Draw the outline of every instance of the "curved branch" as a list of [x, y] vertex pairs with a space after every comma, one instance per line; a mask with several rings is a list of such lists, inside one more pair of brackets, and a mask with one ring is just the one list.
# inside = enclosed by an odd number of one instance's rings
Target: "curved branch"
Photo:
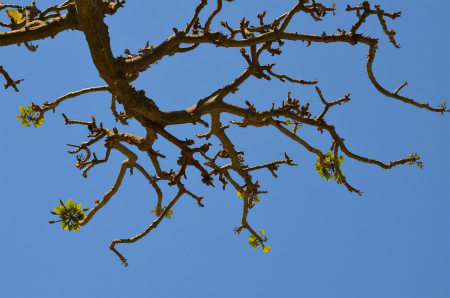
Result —
[[13, 87], [16, 92], [20, 92], [19, 91], [16, 85], [20, 83], [22, 81], [24, 81], [24, 79], [17, 80], [13, 80], [9, 75], [4, 69], [2, 65], [0, 65], [0, 74], [2, 74], [5, 78], [7, 82], [8, 83], [4, 84], [5, 88], [6, 89], [11, 86]]
[[207, 0], [201, 0], [201, 1], [197, 7], [195, 11], [194, 15], [191, 20], [187, 25], [184, 31], [187, 32], [189, 32], [192, 27], [198, 19], [198, 16], [201, 11], [207, 3]]
[[119, 189], [121, 184], [127, 168], [131, 166], [131, 161], [129, 160], [125, 160], [122, 164], [119, 173], [113, 186], [104, 196], [102, 200], [93, 208], [91, 209], [83, 220], [77, 222], [81, 226], [82, 226], [86, 225], [99, 210], [104, 206], [105, 206], [118, 190]]
[[377, 42], [374, 42], [370, 45], [367, 62], [366, 68], [367, 66], [367, 72], [370, 80], [377, 90], [384, 95], [388, 97], [394, 98], [406, 103], [413, 105], [419, 108], [424, 108], [430, 111], [442, 113], [446, 112], [450, 112], [450, 110], [446, 110], [445, 107], [433, 108], [429, 106], [428, 102], [424, 103], [419, 103], [410, 98], [398, 95], [397, 93], [401, 88], [401, 87], [392, 93], [383, 88], [377, 81], [373, 73], [372, 65], [374, 60], [377, 46]]
[[139, 240], [145, 236], [152, 230], [157, 227], [164, 217], [165, 217], [169, 210], [171, 210], [174, 205], [178, 200], [185, 192], [185, 190], [184, 189], [180, 189], [178, 193], [175, 196], [170, 202], [169, 204], [159, 216], [158, 219], [157, 219], [150, 224], [147, 229], [146, 229], [140, 234], [130, 238], [126, 239], [114, 239], [110, 245], [110, 249], [118, 255], [120, 260], [127, 265], [127, 262], [125, 258], [115, 249], [115, 245], [119, 243], [133, 243]]
[[42, 107], [37, 106], [33, 102], [33, 110], [40, 113], [40, 115], [33, 119], [37, 121], [44, 117], [45, 112], [52, 110], [55, 112], [55, 108], [63, 101], [70, 98], [74, 98], [81, 95], [93, 92], [102, 91], [110, 91], [109, 87], [107, 86], [99, 86], [97, 87], [85, 88], [81, 90], [73, 92], [70, 92], [58, 98], [54, 101], [50, 103], [47, 102], [47, 101], [43, 103]]
[[414, 157], [410, 157], [401, 159], [394, 161], [389, 162], [389, 164], [386, 164], [377, 160], [364, 157], [353, 153], [349, 150], [348, 150], [343, 141], [336, 132], [334, 127], [330, 126], [329, 125], [329, 129], [327, 129], [336, 143], [347, 156], [354, 159], [365, 163], [374, 164], [379, 166], [384, 169], [389, 169], [395, 166], [403, 164], [410, 162], [414, 162], [416, 160]]
[[206, 22], [203, 30], [205, 33], [209, 31], [209, 28], [212, 21], [215, 16], [221, 11], [222, 7], [222, 0], [217, 0], [217, 6], [215, 10], [213, 11], [209, 17]]

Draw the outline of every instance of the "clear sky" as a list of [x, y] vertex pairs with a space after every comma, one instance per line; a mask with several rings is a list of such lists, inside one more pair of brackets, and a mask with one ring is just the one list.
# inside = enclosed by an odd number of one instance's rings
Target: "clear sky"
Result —
[[[89, 121], [92, 115], [106, 126], [142, 135], [143, 129], [134, 121], [127, 128], [115, 123], [109, 108], [111, 98], [109, 92], [99, 92], [64, 101], [53, 113], [46, 114], [44, 125], [37, 129], [24, 127], [15, 119], [21, 105], [51, 101], [69, 92], [104, 84], [92, 62], [84, 36], [81, 32], [69, 31], [36, 43], [40, 46], [34, 54], [22, 46], [0, 47], [0, 62], [14, 79], [23, 78], [17, 94], [12, 88], [0, 91], [1, 104], [0, 241], [0, 296], [17, 298], [90, 297], [217, 297], [399, 298], [450, 297], [450, 197], [449, 193], [450, 143], [449, 133], [450, 113], [443, 116], [380, 95], [371, 84], [366, 73], [367, 45], [313, 44], [307, 48], [304, 42], [286, 42], [281, 57], [262, 56], [260, 64], [277, 63], [273, 71], [306, 80], [317, 80], [326, 100], [333, 101], [351, 92], [351, 102], [330, 109], [326, 123], [334, 124], [352, 152], [388, 163], [417, 151], [424, 164], [423, 169], [406, 165], [387, 170], [345, 158], [342, 169], [350, 184], [364, 192], [360, 197], [333, 181], [327, 182], [314, 172], [316, 156], [272, 128], [231, 128], [226, 131], [239, 150], [245, 150], [245, 164], [254, 165], [275, 161], [284, 151], [298, 163], [297, 167], [280, 166], [277, 180], [266, 170], [252, 173], [267, 193], [251, 211], [248, 221], [256, 230], [265, 229], [271, 253], [249, 247], [247, 231], [236, 235], [232, 229], [240, 225], [242, 202], [229, 186], [224, 192], [216, 178], [216, 189], [201, 184], [194, 170], [185, 185], [196, 194], [205, 196], [203, 209], [191, 198], [184, 195], [173, 209], [174, 214], [139, 242], [115, 246], [128, 258], [129, 265], [126, 269], [109, 249], [112, 239], [132, 237], [142, 232], [155, 218], [150, 212], [156, 204], [155, 191], [137, 171], [131, 177], [127, 172], [120, 190], [88, 225], [73, 233], [62, 230], [59, 224], [51, 225], [47, 222], [56, 218], [48, 212], [62, 200], [72, 199], [88, 209], [111, 188], [124, 157], [115, 151], [107, 164], [96, 166], [84, 179], [75, 165], [76, 159], [66, 144], [79, 144], [86, 140], [87, 130], [79, 126], [65, 126], [62, 112], [72, 119]], [[399, 93], [435, 107], [450, 97], [450, 28], [448, 16], [450, 1], [378, 1], [387, 12], [402, 11], [402, 16], [394, 21], [387, 19], [387, 26], [394, 29], [401, 49], [393, 48], [374, 15], [358, 31], [379, 39], [379, 49], [374, 64], [374, 72], [382, 86], [392, 92], [406, 80], [410, 83]], [[192, 52], [166, 57], [132, 84], [143, 90], [164, 110], [184, 109], [231, 81], [245, 69], [246, 63], [237, 50], [205, 45]], [[126, 48], [135, 53], [147, 43], [158, 44], [173, 33], [172, 28], [184, 28], [200, 0], [188, 1], [130, 1], [114, 15], [107, 18], [114, 55], [120, 56]], [[247, 99], [259, 110], [269, 110], [273, 101], [278, 107], [288, 91], [303, 104], [310, 101], [312, 115], [318, 115], [324, 107], [313, 87], [250, 78], [235, 95], [227, 97], [228, 102], [242, 106]], [[239, 0], [225, 4], [223, 10], [214, 20], [212, 29], [226, 32], [218, 23], [221, 19], [236, 28], [242, 16], [256, 25], [256, 15], [267, 10], [266, 21], [270, 20], [289, 10], [297, 1], [260, 1]], [[335, 33], [337, 27], [349, 31], [356, 18], [353, 12], [345, 12], [346, 4], [356, 5], [357, 1], [336, 1], [337, 15], [328, 14], [323, 22], [315, 23], [309, 15], [298, 13], [286, 31], [316, 34]], [[298, 134], [325, 153], [330, 147], [330, 136], [305, 127]], [[160, 138], [154, 147], [169, 158], [162, 165], [167, 169], [174, 168], [179, 152]], [[188, 136], [203, 144], [194, 134], [208, 132], [203, 126], [169, 127], [177, 137]], [[166, 205], [176, 191], [162, 183]], [[64, 1], [35, 1], [41, 9]], [[139, 155], [141, 164], [154, 174], [145, 155]], [[214, 0], [201, 16], [203, 23], [214, 7]], [[103, 143], [95, 148], [98, 157], [104, 156]], [[221, 150], [216, 139], [210, 152]], [[0, 21], [7, 22], [6, 12], [0, 11]], [[14, 4], [28, 5], [29, 1], [18, 1]], [[241, 120], [227, 115], [224, 120]]]

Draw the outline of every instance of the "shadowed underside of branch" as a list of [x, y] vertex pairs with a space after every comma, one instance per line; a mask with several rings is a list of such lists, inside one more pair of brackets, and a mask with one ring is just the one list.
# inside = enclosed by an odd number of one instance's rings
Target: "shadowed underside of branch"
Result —
[[[104, 22], [106, 15], [113, 15], [126, 4], [123, 0], [110, 1], [100, 0], [74, 0], [39, 11], [34, 0], [28, 7], [0, 3], [0, 11], [15, 10], [24, 18], [10, 17], [10, 23], [0, 23], [0, 27], [10, 29], [0, 33], [0, 46], [23, 44], [31, 51], [38, 49], [30, 42], [56, 36], [61, 32], [69, 29], [83, 32], [94, 64], [106, 85], [71, 92], [51, 102], [45, 102], [41, 105], [32, 103], [30, 113], [24, 116], [30, 122], [40, 122], [47, 111], [56, 109], [61, 102], [91, 92], [108, 91], [112, 96], [110, 108], [115, 120], [126, 126], [131, 119], [138, 121], [146, 130], [146, 135], [140, 136], [120, 131], [116, 128], [105, 128], [92, 117], [91, 121], [70, 119], [63, 113], [66, 125], [85, 125], [89, 131], [88, 140], [78, 145], [69, 145], [75, 148], [70, 154], [84, 152], [85, 156], [78, 155], [76, 164], [86, 178], [89, 170], [99, 164], [107, 162], [112, 148], [120, 152], [125, 156], [114, 184], [85, 216], [70, 215], [65, 219], [83, 227], [106, 205], [119, 189], [126, 171], [138, 170], [149, 182], [155, 190], [157, 202], [154, 212], [157, 217], [142, 233], [131, 238], [113, 240], [110, 247], [127, 266], [127, 261], [114, 247], [120, 243], [133, 243], [146, 235], [164, 219], [172, 214], [172, 208], [183, 194], [194, 198], [199, 206], [203, 207], [201, 196], [194, 194], [184, 182], [187, 166], [193, 167], [200, 172], [202, 183], [213, 187], [217, 178], [224, 188], [229, 183], [243, 200], [242, 221], [234, 231], [240, 233], [244, 228], [250, 232], [250, 245], [261, 245], [264, 250], [267, 237], [255, 232], [247, 220], [248, 214], [259, 200], [258, 194], [265, 193], [251, 175], [251, 171], [268, 169], [276, 179], [276, 171], [280, 165], [294, 166], [293, 160], [284, 152], [284, 160], [270, 161], [264, 165], [244, 165], [244, 153], [237, 148], [227, 133], [230, 124], [244, 128], [250, 126], [258, 127], [273, 126], [280, 132], [317, 156], [316, 172], [328, 180], [332, 178], [352, 192], [362, 195], [361, 191], [350, 185], [340, 167], [344, 157], [338, 157], [339, 151], [347, 157], [387, 169], [404, 164], [422, 165], [417, 154], [386, 163], [353, 153], [346, 145], [334, 126], [324, 119], [330, 108], [350, 101], [350, 93], [332, 101], [327, 101], [323, 96], [317, 80], [298, 79], [288, 74], [277, 74], [273, 64], [260, 64], [261, 53], [267, 52], [273, 56], [282, 54], [282, 48], [286, 40], [307, 42], [307, 46], [313, 43], [328, 43], [343, 42], [352, 45], [360, 45], [368, 49], [367, 60], [367, 73], [371, 82], [381, 94], [433, 112], [443, 113], [449, 111], [444, 103], [435, 108], [398, 94], [407, 82], [392, 92], [382, 87], [375, 78], [372, 68], [379, 40], [357, 32], [368, 17], [377, 17], [382, 31], [396, 48], [400, 47], [394, 38], [395, 31], [387, 28], [385, 18], [396, 19], [401, 12], [387, 13], [377, 5], [373, 7], [366, 1], [354, 7], [347, 6], [346, 11], [357, 16], [357, 20], [348, 31], [339, 29], [337, 34], [312, 35], [286, 31], [293, 17], [311, 17], [316, 21], [321, 21], [329, 14], [335, 14], [335, 3], [329, 6], [314, 1], [300, 0], [287, 12], [272, 20], [265, 20], [265, 12], [258, 15], [259, 23], [253, 24], [243, 18], [236, 28], [221, 20], [224, 32], [210, 30], [224, 5], [234, 5], [217, 0], [209, 5], [215, 5], [214, 11], [201, 23], [199, 16], [208, 4], [206, 0], [201, 0], [184, 29], [173, 28], [174, 33], [157, 46], [145, 42], [136, 55], [125, 49], [125, 56], [113, 57], [108, 30]], [[167, 56], [178, 55], [194, 50], [201, 44], [213, 44], [217, 47], [238, 48], [247, 65], [240, 75], [223, 87], [208, 95], [204, 95], [194, 106], [176, 111], [163, 111], [141, 90], [136, 90], [131, 84], [141, 73], [149, 70], [151, 65]], [[273, 103], [271, 109], [258, 111], [248, 100], [243, 108], [226, 102], [228, 95], [236, 92], [251, 76], [266, 80], [275, 79], [293, 84], [314, 85], [324, 110], [314, 117], [309, 111], [309, 102], [303, 105], [287, 91], [287, 99], [277, 104]], [[315, 127], [321, 133], [327, 132], [332, 138], [330, 152], [323, 152], [298, 136], [296, 130], [305, 125]], [[166, 156], [153, 148], [158, 137], [164, 138], [179, 149], [178, 169], [168, 169], [161, 168], [160, 159]], [[198, 134], [196, 141], [173, 135], [167, 130], [168, 126], [198, 123], [210, 129], [207, 134]], [[163, 194], [159, 186], [163, 180], [179, 190], [167, 205], [163, 205]], [[136, 154], [129, 147], [145, 152], [153, 165], [153, 170], [145, 169], [140, 163]], [[5, 88], [12, 87], [18, 92], [17, 85], [23, 80], [13, 80], [1, 65], [0, 72], [6, 80]], [[102, 141], [106, 147], [105, 158], [98, 158], [89, 146]], [[211, 143], [207, 142], [212, 137], [220, 141], [222, 148], [216, 152], [210, 152]], [[226, 124], [222, 123], [224, 113], [241, 118]], [[125, 112], [117, 112], [116, 102], [123, 105]], [[210, 123], [201, 118], [210, 115]], [[231, 172], [237, 173], [232, 179]]]

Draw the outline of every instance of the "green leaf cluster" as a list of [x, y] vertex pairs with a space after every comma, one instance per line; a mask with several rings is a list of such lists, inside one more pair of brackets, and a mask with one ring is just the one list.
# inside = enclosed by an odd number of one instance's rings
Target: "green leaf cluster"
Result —
[[55, 211], [59, 216], [62, 221], [62, 228], [65, 230], [69, 229], [69, 232], [73, 231], [77, 231], [80, 229], [80, 225], [76, 222], [85, 218], [84, 212], [81, 208], [81, 203], [74, 204], [71, 198], [63, 205], [62, 203], [54, 208]]
[[[256, 195], [253, 199], [253, 202], [256, 203], [260, 202], [260, 198], [257, 196]], [[237, 196], [243, 200], [243, 196], [238, 190], [237, 192]]]
[[[261, 244], [262, 250], [265, 252], [270, 252], [270, 246], [264, 246], [252, 233], [249, 237], [249, 245], [256, 249], [257, 249], [258, 245]], [[268, 240], [268, 236], [264, 236], [265, 231], [262, 228], [259, 233], [260, 233], [261, 237], [263, 240], [263, 242], [266, 242]]]
[[418, 165], [417, 166], [421, 169], [423, 168], [423, 162], [421, 161], [417, 161], [420, 160], [420, 156], [416, 153], [412, 153], [407, 156], [409, 157], [414, 157], [416, 161], [412, 162], [409, 162], [406, 164], [411, 165], [414, 163]]
[[26, 126], [29, 127], [31, 126], [31, 122], [33, 122], [34, 127], [37, 128], [43, 124], [44, 122], [44, 116], [39, 120], [34, 122], [33, 118], [39, 117], [40, 113], [35, 112], [32, 108], [32, 105], [28, 105], [27, 107], [21, 105], [19, 110], [21, 115], [17, 115], [15, 118], [21, 121], [22, 126]]
[[[170, 219], [173, 214], [173, 210], [169, 210], [166, 214], [165, 217]], [[160, 216], [157, 214], [157, 206], [150, 212], [153, 213], [154, 213], [156, 217]], [[162, 208], [165, 209], [167, 206], [166, 205]]]
[[[301, 122], [296, 128], [295, 132], [297, 132], [301, 127], [302, 129], [303, 125]], [[295, 123], [291, 122], [289, 119], [285, 121], [288, 126], [292, 124], [293, 124]]]
[[[315, 172], [319, 173], [321, 177], [321, 179], [326, 178], [327, 182], [331, 179], [335, 179], [338, 184], [342, 184], [341, 178], [337, 172], [332, 173], [328, 171], [328, 169], [324, 167], [320, 164], [320, 159], [318, 155], [317, 160], [315, 167]], [[335, 160], [332, 152], [328, 150], [325, 160], [326, 163], [330, 163], [334, 161]], [[339, 166], [343, 164], [344, 156], [340, 156], [337, 160], [338, 163], [339, 161]], [[342, 171], [340, 171], [340, 172], [342, 176]]]
[[[438, 104], [438, 108], [444, 109], [444, 111], [447, 107], [446, 106], [447, 101], [445, 101], [439, 105]], [[450, 112], [450, 109], [447, 110]]]

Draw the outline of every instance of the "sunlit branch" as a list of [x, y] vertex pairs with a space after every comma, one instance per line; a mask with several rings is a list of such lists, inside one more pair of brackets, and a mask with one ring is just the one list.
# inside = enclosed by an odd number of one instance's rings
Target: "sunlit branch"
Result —
[[133, 243], [137, 241], [145, 236], [152, 230], [157, 227], [164, 217], [165, 217], [169, 210], [171, 210], [174, 205], [183, 194], [185, 191], [184, 189], [180, 189], [179, 191], [164, 210], [154, 222], [146, 229], [140, 234], [130, 238], [126, 239], [119, 239], [113, 240], [110, 246], [110, 250], [114, 251], [119, 257], [119, 258], [123, 263], [127, 264], [125, 258], [115, 249], [115, 245], [119, 243]]
[[332, 137], [335, 142], [348, 157], [352, 158], [361, 162], [378, 165], [379, 166], [385, 169], [389, 169], [395, 166], [415, 161], [415, 158], [412, 157], [400, 159], [395, 161], [392, 161], [388, 164], [383, 163], [377, 160], [372, 159], [357, 155], [348, 150], [344, 142], [341, 137], [337, 134], [334, 127], [330, 126], [329, 126], [327, 130], [328, 130]]
[[209, 31], [209, 28], [212, 21], [215, 16], [221, 11], [222, 7], [222, 0], [217, 0], [217, 6], [215, 10], [213, 11], [209, 17], [206, 22], [203, 30], [205, 33]]
[[113, 186], [103, 197], [101, 201], [93, 208], [89, 211], [84, 219], [77, 223], [81, 226], [86, 225], [99, 210], [107, 204], [112, 197], [116, 194], [119, 189], [126, 171], [126, 169], [130, 167], [132, 163], [129, 159], [126, 159], [122, 164], [119, 173]]
[[388, 97], [394, 98], [404, 102], [415, 106], [419, 108], [424, 108], [431, 111], [436, 112], [440, 112], [441, 114], [445, 112], [450, 112], [450, 110], [446, 110], [445, 107], [437, 108], [433, 108], [429, 106], [428, 102], [424, 103], [419, 103], [410, 98], [398, 95], [397, 93], [401, 88], [397, 89], [394, 93], [388, 91], [381, 86], [376, 79], [373, 73], [372, 65], [374, 60], [377, 47], [377, 43], [375, 42], [370, 45], [367, 62], [367, 72], [370, 80], [377, 90], [384, 95]]
[[18, 88], [15, 86], [18, 84], [22, 81], [24, 81], [24, 79], [17, 80], [13, 80], [9, 75], [4, 69], [3, 66], [0, 65], [0, 74], [2, 74], [5, 78], [7, 82], [8, 83], [4, 84], [5, 88], [6, 89], [11, 86], [13, 87], [16, 92], [19, 92]]
[[50, 37], [55, 36], [59, 33], [65, 31], [69, 29], [76, 29], [76, 18], [69, 14], [65, 14], [60, 17], [54, 18], [45, 22], [41, 25], [30, 29], [24, 28], [11, 31], [7, 32], [0, 32], [0, 46], [5, 46], [38, 40], [43, 39]]
[[38, 105], [33, 104], [33, 110], [40, 113], [38, 117], [37, 116], [35, 120], [37, 121], [44, 117], [45, 112], [46, 112], [52, 109], [54, 113], [57, 106], [58, 107], [60, 103], [67, 99], [72, 98], [74, 98], [81, 95], [93, 92], [102, 91], [110, 91], [108, 86], [100, 86], [96, 87], [92, 87], [73, 92], [70, 92], [65, 95], [60, 97], [54, 101], [49, 103], [45, 101], [40, 108]]
[[337, 144], [334, 148], [334, 164], [335, 168], [334, 169], [338, 176], [339, 176], [340, 180], [347, 188], [350, 192], [355, 192], [359, 195], [360, 195], [361, 197], [362, 193], [361, 191], [354, 188], [348, 183], [346, 179], [342, 174], [341, 170], [340, 169], [338, 158], [338, 151], [339, 147]]
[[198, 19], [198, 16], [201, 11], [207, 3], [207, 0], [201, 0], [201, 1], [197, 7], [196, 8], [194, 15], [191, 20], [187, 25], [184, 31], [188, 33], [194, 24]]

